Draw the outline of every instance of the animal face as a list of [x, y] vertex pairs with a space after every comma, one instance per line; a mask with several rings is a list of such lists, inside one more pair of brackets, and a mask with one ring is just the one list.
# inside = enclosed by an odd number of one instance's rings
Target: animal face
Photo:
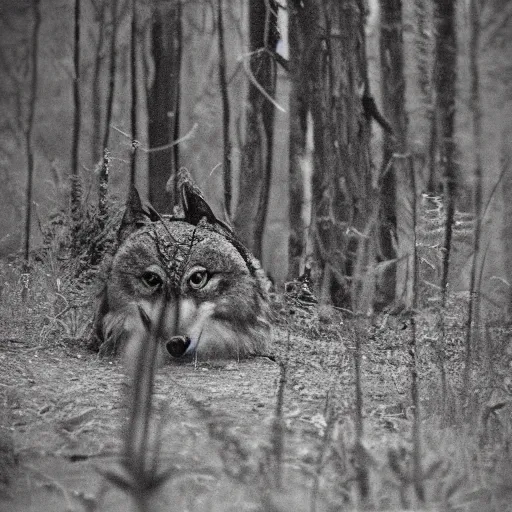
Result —
[[[150, 333], [157, 337], [158, 343], [173, 357], [194, 354], [206, 357], [245, 356], [264, 352], [269, 333], [268, 310], [265, 288], [265, 279], [258, 263], [224, 225], [216, 220], [205, 201], [193, 191], [189, 195], [187, 204], [195, 209], [180, 220], [152, 218], [143, 212], [138, 194], [133, 189], [120, 230], [120, 244], [115, 254], [98, 310], [96, 331], [100, 340], [102, 352], [114, 352], [120, 348], [129, 351], [128, 342], [132, 339], [142, 339]], [[203, 215], [197, 215], [198, 208]]]

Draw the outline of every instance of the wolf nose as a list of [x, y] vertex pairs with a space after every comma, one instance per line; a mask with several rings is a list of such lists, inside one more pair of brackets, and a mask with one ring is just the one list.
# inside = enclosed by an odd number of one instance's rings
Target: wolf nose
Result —
[[166, 344], [167, 351], [174, 357], [180, 357], [184, 355], [191, 342], [190, 338], [183, 336], [173, 336]]

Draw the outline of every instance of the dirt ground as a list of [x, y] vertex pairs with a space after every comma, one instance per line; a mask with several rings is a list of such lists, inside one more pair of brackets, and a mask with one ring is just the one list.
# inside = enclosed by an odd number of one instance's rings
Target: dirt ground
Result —
[[[12, 441], [16, 461], [4, 456], [3, 473], [10, 476], [10, 484], [0, 487], [0, 512], [117, 511], [131, 510], [130, 499], [102, 477], [101, 472], [117, 465], [123, 446], [123, 430], [127, 417], [126, 394], [128, 386], [120, 361], [99, 358], [77, 341], [69, 340], [35, 346], [27, 339], [3, 339], [0, 344], [0, 396], [3, 406], [0, 426], [5, 445]], [[162, 427], [158, 455], [160, 468], [174, 467], [173, 476], [157, 495], [152, 510], [266, 510], [258, 496], [264, 484], [265, 453], [268, 449], [280, 375], [280, 366], [269, 357], [258, 357], [238, 362], [234, 361], [169, 363], [158, 371], [154, 399], [156, 423]], [[339, 435], [349, 444], [353, 430], [352, 415], [354, 403], [353, 340], [343, 334], [345, 327], [337, 320], [323, 330], [323, 322], [303, 318], [296, 327], [276, 329], [271, 350], [280, 359], [287, 358], [283, 416], [285, 426], [283, 483], [273, 510], [308, 510], [315, 475], [322, 464], [322, 444], [328, 423], [328, 410], [337, 410]], [[410, 431], [411, 422], [407, 412], [409, 388], [405, 378], [406, 347], [393, 347], [370, 339], [364, 349], [364, 387], [366, 428], [369, 448], [394, 442], [394, 438]], [[337, 498], [328, 493], [329, 485], [338, 486], [340, 482], [326, 476], [321, 485], [326, 497], [319, 500], [318, 510], [336, 510]], [[212, 425], [222, 430], [221, 436], [212, 435]]]
[[[61, 347], [33, 350], [21, 343], [13, 343], [2, 347], [0, 359], [3, 370], [1, 383], [11, 417], [9, 426], [15, 446], [20, 474], [16, 479], [16, 485], [10, 485], [1, 511], [81, 510], [84, 506], [83, 500], [96, 498], [102, 479], [96, 470], [97, 465], [110, 465], [122, 449], [121, 426], [126, 415], [123, 394], [127, 386], [121, 365], [116, 361], [106, 361], [75, 347]], [[269, 360], [259, 358], [250, 361], [227, 364], [217, 367], [190, 364], [176, 364], [164, 367], [157, 376], [155, 402], [158, 407], [165, 403], [168, 408], [164, 442], [173, 464], [187, 464], [190, 470], [196, 462], [206, 467], [213, 461], [207, 456], [201, 461], [199, 453], [193, 454], [192, 446], [197, 444], [196, 438], [207, 434], [197, 413], [186, 398], [191, 394], [205, 404], [214, 403], [217, 409], [236, 419], [236, 427], [250, 437], [271, 413], [275, 398], [277, 366]], [[126, 500], [120, 499], [119, 493], [107, 493], [100, 510], [127, 510]]]

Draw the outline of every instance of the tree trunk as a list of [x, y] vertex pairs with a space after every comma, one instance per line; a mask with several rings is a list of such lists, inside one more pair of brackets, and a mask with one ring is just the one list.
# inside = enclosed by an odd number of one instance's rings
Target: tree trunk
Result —
[[[432, 12], [429, 0], [414, 0], [415, 44], [415, 56], [417, 64], [417, 81], [425, 108], [431, 111], [432, 67], [432, 53], [431, 49], [432, 43]], [[381, 5], [386, 3], [381, 0]]]
[[80, 222], [81, 202], [81, 185], [79, 182], [79, 156], [81, 113], [80, 88], [80, 19], [81, 15], [80, 8], [81, 0], [75, 0], [74, 13], [74, 55], [73, 100], [74, 117], [73, 122], [73, 132], [71, 154], [71, 198], [70, 196], [71, 210], [72, 252], [76, 254], [79, 248], [78, 234]]
[[263, 89], [268, 96], [273, 98], [275, 93], [276, 76], [274, 54], [278, 38], [276, 13], [278, 4], [273, 0], [254, 0], [249, 3], [249, 45], [250, 53], [249, 69], [250, 80], [247, 100], [245, 141], [242, 149], [239, 197], [234, 222], [236, 232], [257, 257], [261, 258], [262, 244], [269, 197], [272, 160], [273, 138], [274, 106], [259, 88]]
[[131, 5], [131, 19], [130, 42], [130, 73], [131, 95], [131, 114], [130, 118], [131, 130], [131, 148], [130, 171], [130, 181], [131, 185], [136, 185], [136, 169], [138, 144], [137, 137], [137, 110], [138, 106], [137, 73], [137, 13], [136, 0], [132, 0]]
[[100, 228], [102, 229], [107, 216], [107, 200], [109, 173], [109, 166], [108, 145], [110, 134], [110, 127], [112, 118], [113, 110], [115, 87], [116, 63], [116, 46], [118, 22], [117, 0], [112, 0], [111, 4], [112, 22], [112, 30], [109, 55], [109, 77], [106, 110], [104, 135], [102, 143], [102, 163], [99, 175], [98, 200]]
[[434, 84], [436, 105], [435, 112], [437, 120], [439, 163], [440, 174], [443, 179], [443, 193], [446, 212], [445, 235], [443, 247], [443, 259], [441, 283], [442, 303], [445, 304], [448, 281], [454, 213], [455, 213], [456, 176], [454, 129], [455, 119], [456, 75], [457, 57], [456, 34], [456, 0], [436, 0], [435, 20], [436, 28], [436, 52], [434, 68]]
[[440, 173], [445, 183], [445, 192], [450, 192], [451, 197], [455, 191], [456, 179], [454, 156], [455, 150], [454, 131], [455, 119], [456, 76], [457, 58], [456, 25], [456, 0], [436, 0], [435, 22], [436, 28], [436, 53], [434, 75], [437, 107], [436, 112], [438, 117], [439, 135], [439, 157]]
[[465, 342], [465, 365], [463, 382], [467, 397], [469, 397], [470, 389], [470, 380], [472, 360], [472, 355], [477, 345], [480, 319], [480, 291], [477, 286], [477, 267], [479, 263], [481, 237], [483, 176], [482, 164], [483, 142], [482, 119], [482, 109], [480, 87], [480, 74], [478, 60], [480, 52], [480, 41], [481, 31], [480, 20], [481, 16], [479, 0], [470, 0], [470, 20], [471, 30], [469, 60], [469, 67], [471, 88], [470, 105], [472, 117], [473, 146], [474, 150], [474, 201], [475, 223], [473, 246], [473, 258], [471, 267], [469, 288], [470, 292], [470, 297], [468, 309], [468, 317]]
[[[25, 222], [24, 245], [25, 272], [28, 272], [28, 267], [30, 251], [31, 219], [32, 215], [32, 201], [33, 185], [34, 163], [34, 157], [32, 141], [32, 135], [33, 129], [37, 95], [38, 73], [39, 28], [41, 21], [40, 4], [39, 0], [32, 0], [33, 22], [31, 45], [31, 79], [28, 112], [28, 117], [25, 129], [25, 140], [27, 160], [27, 178], [25, 202]], [[24, 299], [25, 297], [25, 289], [24, 287]]]
[[437, 120], [435, 114], [435, 96], [433, 88], [434, 34], [433, 6], [431, 0], [414, 0], [415, 54], [417, 77], [417, 84], [419, 89], [421, 106], [421, 115], [426, 122], [425, 129], [426, 134], [423, 138], [425, 151], [422, 159], [426, 191], [430, 194], [438, 194], [441, 183], [439, 178], [437, 166]]
[[288, 255], [288, 279], [292, 280], [301, 275], [304, 269], [307, 240], [305, 220], [305, 195], [307, 185], [306, 166], [312, 167], [312, 163], [308, 157], [307, 146], [307, 132], [309, 105], [308, 94], [307, 70], [305, 54], [307, 46], [299, 12], [302, 8], [294, 2], [290, 2], [289, 7], [288, 32], [289, 54], [290, 92], [289, 106], [290, 132], [289, 155], [289, 217], [290, 229]]
[[503, 206], [503, 227], [502, 236], [504, 252], [504, 261], [505, 279], [508, 284], [507, 288], [506, 317], [508, 322], [512, 322], [512, 227], [512, 201], [509, 199], [512, 198], [512, 155], [509, 147], [510, 133], [503, 133], [501, 145], [501, 172], [503, 176], [502, 180], [501, 191]]
[[[148, 182], [149, 200], [157, 211], [162, 213], [171, 211], [171, 207], [176, 196], [176, 182], [175, 178], [179, 163], [178, 145], [171, 145], [179, 136], [179, 118], [181, 51], [182, 32], [181, 27], [181, 2], [174, 2], [166, 6], [156, 7], [153, 14], [151, 38], [151, 51], [154, 62], [154, 79], [147, 92], [148, 124], [148, 136], [150, 149], [148, 163]], [[170, 189], [171, 198], [166, 191], [166, 186], [170, 178], [172, 178]]]
[[[402, 154], [406, 152], [407, 122], [405, 107], [405, 88], [403, 44], [402, 0], [380, 0], [380, 50], [381, 92], [383, 111], [384, 116], [393, 128], [393, 135], [385, 131], [383, 142], [383, 151], [380, 186], [381, 208], [380, 223], [380, 243], [379, 260], [384, 261], [395, 260], [397, 256], [395, 250], [397, 234], [397, 174], [404, 169], [403, 160], [393, 160], [393, 154], [398, 153]], [[395, 300], [396, 278], [396, 263], [384, 268], [379, 288], [378, 301], [381, 306], [389, 305]], [[402, 183], [406, 183], [405, 176], [400, 175]]]
[[98, 41], [95, 50], [93, 73], [91, 89], [92, 124], [91, 147], [91, 159], [94, 165], [100, 161], [101, 157], [101, 135], [102, 131], [101, 120], [101, 106], [102, 104], [101, 97], [100, 76], [103, 57], [102, 53], [105, 39], [106, 25], [105, 21], [107, 9], [107, 2], [104, 1], [99, 4], [96, 14], [96, 19], [98, 23]]
[[223, 4], [222, 0], [217, 0], [217, 20], [218, 40], [219, 62], [219, 83], [222, 102], [223, 142], [223, 166], [224, 208], [229, 219], [231, 219], [232, 185], [232, 174], [231, 155], [232, 147], [230, 135], [230, 107], [228, 91], [226, 54], [225, 50], [224, 35], [223, 8]]
[[305, 59], [313, 125], [314, 153], [314, 167], [312, 179], [314, 239], [316, 260], [319, 264], [321, 289], [319, 298], [323, 302], [332, 302], [338, 306], [353, 307], [358, 303], [362, 277], [358, 270], [366, 267], [368, 254], [361, 252], [366, 242], [373, 237], [363, 236], [369, 225], [373, 205], [370, 169], [370, 119], [363, 110], [364, 96], [369, 97], [364, 27], [365, 19], [364, 4], [355, 0], [309, 0], [305, 2], [294, 2], [307, 46]]

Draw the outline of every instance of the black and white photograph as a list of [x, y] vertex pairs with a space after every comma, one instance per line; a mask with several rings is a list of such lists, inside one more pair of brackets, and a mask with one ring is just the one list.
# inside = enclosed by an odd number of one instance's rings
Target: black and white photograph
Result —
[[512, 512], [512, 1], [505, 0], [0, 0], [0, 512]]

